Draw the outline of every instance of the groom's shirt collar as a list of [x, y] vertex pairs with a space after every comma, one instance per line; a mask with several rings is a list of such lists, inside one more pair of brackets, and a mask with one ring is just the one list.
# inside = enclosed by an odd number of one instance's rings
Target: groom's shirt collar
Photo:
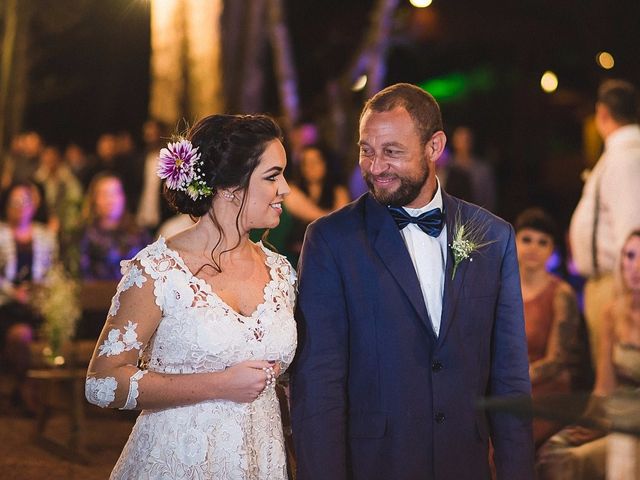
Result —
[[424, 206], [419, 208], [403, 207], [407, 212], [411, 216], [415, 217], [430, 210], [434, 208], [440, 208], [441, 211], [443, 211], [443, 202], [441, 188], [440, 183], [438, 178], [436, 177], [437, 184], [437, 188], [434, 196], [428, 204]]

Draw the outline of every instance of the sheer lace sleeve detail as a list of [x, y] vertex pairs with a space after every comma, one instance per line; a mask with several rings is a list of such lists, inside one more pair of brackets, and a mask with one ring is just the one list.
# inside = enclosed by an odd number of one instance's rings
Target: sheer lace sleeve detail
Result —
[[144, 375], [149, 372], [146, 370], [138, 370], [131, 376], [129, 384], [129, 392], [124, 407], [120, 408], [123, 410], [134, 410], [137, 404], [138, 392], [138, 382]]
[[110, 310], [90, 363], [85, 388], [85, 393], [88, 401], [101, 407], [135, 408], [137, 402], [139, 382], [143, 375], [138, 366], [141, 355], [153, 336], [162, 317], [164, 304], [165, 278], [171, 264], [170, 260], [162, 251], [163, 243], [157, 242], [142, 251], [132, 260], [122, 262], [122, 277], [112, 301]]

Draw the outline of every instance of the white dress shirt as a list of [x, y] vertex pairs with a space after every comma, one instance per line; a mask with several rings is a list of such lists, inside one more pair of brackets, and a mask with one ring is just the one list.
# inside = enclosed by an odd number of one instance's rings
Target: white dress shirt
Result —
[[[447, 240], [446, 223], [437, 239], [423, 232], [416, 224], [410, 224], [403, 228], [400, 232], [404, 240], [414, 265], [434, 332], [438, 337], [441, 323], [442, 303], [447, 253]], [[417, 209], [413, 208], [403, 207], [408, 214], [415, 217], [434, 208], [443, 209], [443, 202], [439, 180], [437, 190], [433, 198], [426, 206]]]
[[570, 238], [573, 258], [578, 271], [585, 276], [590, 276], [596, 273], [594, 267], [592, 247], [592, 239], [595, 220], [596, 201], [599, 203], [596, 235], [598, 273], [612, 273], [618, 261], [620, 251], [626, 238], [631, 231], [640, 227], [640, 127], [636, 124], [618, 128], [606, 138], [604, 152], [586, 181], [581, 198], [573, 214], [570, 227]]

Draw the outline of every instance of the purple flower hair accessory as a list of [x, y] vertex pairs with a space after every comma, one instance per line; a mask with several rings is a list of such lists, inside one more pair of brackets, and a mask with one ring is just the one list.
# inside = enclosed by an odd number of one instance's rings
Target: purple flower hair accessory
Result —
[[167, 188], [185, 192], [194, 200], [211, 195], [213, 189], [204, 182], [200, 167], [200, 159], [201, 155], [198, 151], [198, 147], [194, 147], [190, 141], [180, 137], [177, 141], [169, 143], [166, 148], [162, 148], [160, 152], [157, 173], [160, 178], [166, 180], [166, 184]]

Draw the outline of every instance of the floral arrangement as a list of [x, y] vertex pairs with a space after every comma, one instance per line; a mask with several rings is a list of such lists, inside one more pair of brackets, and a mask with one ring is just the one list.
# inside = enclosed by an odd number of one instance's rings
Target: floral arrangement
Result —
[[62, 346], [74, 336], [77, 322], [81, 315], [81, 308], [79, 302], [79, 284], [69, 276], [61, 264], [55, 264], [49, 271], [34, 296], [34, 307], [43, 316], [42, 335], [47, 341], [53, 357], [58, 355]]
[[452, 279], [454, 278], [458, 267], [461, 262], [465, 260], [473, 261], [471, 254], [494, 242], [492, 241], [483, 241], [486, 234], [486, 227], [481, 224], [474, 215], [468, 222], [463, 223], [458, 212], [455, 218], [453, 239], [451, 245], [454, 263], [452, 275]]
[[199, 162], [201, 155], [198, 151], [198, 147], [194, 147], [190, 141], [180, 137], [177, 141], [168, 143], [167, 147], [161, 149], [159, 156], [159, 161], [157, 169], [157, 173], [160, 178], [166, 180], [166, 184], [169, 189], [186, 192], [194, 201], [202, 197], [210, 196], [213, 192], [212, 188], [204, 181]]

